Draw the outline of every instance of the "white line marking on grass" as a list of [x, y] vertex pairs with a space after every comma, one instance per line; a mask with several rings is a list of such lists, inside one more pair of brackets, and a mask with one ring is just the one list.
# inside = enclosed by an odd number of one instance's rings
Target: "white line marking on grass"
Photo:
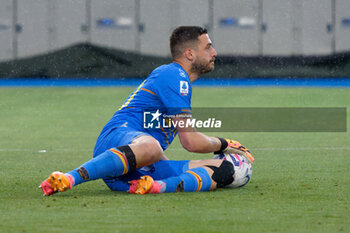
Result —
[[69, 148], [59, 149], [50, 150], [32, 149], [28, 149], [22, 148], [24, 149], [8, 148], [0, 148], [0, 152], [36, 152], [40, 153], [51, 152], [87, 152], [92, 153], [93, 150], [81, 149], [80, 150], [78, 149]]
[[[91, 150], [83, 149], [63, 148], [56, 148], [52, 150], [43, 150], [23, 148], [24, 149], [16, 148], [0, 148], [0, 152], [36, 152], [40, 153], [51, 152], [80, 152], [93, 153], [92, 148]], [[350, 150], [350, 147], [310, 147], [298, 148], [294, 147], [292, 148], [251, 148], [251, 150], [258, 151], [300, 151], [305, 150], [303, 151], [323, 150], [338, 150], [336, 151], [343, 150]], [[182, 151], [184, 150], [180, 147], [181, 148], [170, 148], [166, 151]]]
[[0, 147], [0, 152], [17, 152], [32, 151], [36, 151], [33, 149], [20, 149], [6, 148], [5, 149], [1, 148]]
[[251, 150], [270, 151], [294, 151], [311, 150], [350, 150], [350, 147], [312, 147], [298, 148], [294, 147], [296, 148], [251, 148]]

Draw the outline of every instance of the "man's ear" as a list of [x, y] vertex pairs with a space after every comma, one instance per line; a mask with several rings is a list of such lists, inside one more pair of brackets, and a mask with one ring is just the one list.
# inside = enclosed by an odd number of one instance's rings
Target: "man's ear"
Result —
[[194, 54], [192, 49], [191, 48], [187, 48], [184, 52], [185, 57], [190, 61], [193, 61], [194, 59]]

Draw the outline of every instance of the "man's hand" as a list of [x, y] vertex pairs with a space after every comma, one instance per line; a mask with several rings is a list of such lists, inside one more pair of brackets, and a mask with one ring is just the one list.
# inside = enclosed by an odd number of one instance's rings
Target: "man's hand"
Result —
[[215, 154], [228, 153], [235, 153], [241, 155], [247, 159], [249, 161], [247, 162], [253, 163], [254, 159], [255, 160], [251, 153], [250, 152], [246, 147], [242, 145], [237, 141], [232, 140], [228, 139], [219, 138], [222, 144], [221, 150], [219, 151], [214, 152]]

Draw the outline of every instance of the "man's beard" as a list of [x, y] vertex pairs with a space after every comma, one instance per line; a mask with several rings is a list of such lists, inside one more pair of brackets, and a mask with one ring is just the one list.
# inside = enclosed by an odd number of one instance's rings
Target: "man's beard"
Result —
[[198, 60], [196, 62], [192, 64], [191, 71], [193, 73], [202, 74], [210, 72], [214, 70], [214, 64], [210, 63], [212, 62], [206, 63], [202, 62]]

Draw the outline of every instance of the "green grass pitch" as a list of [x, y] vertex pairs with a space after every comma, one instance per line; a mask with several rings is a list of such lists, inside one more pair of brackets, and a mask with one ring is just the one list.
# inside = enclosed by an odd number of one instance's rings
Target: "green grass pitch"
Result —
[[[126, 193], [112, 192], [100, 181], [86, 183], [66, 192], [43, 198], [41, 191], [36, 188], [52, 171], [59, 170], [66, 172], [90, 159], [96, 138], [103, 126], [134, 88], [0, 88], [0, 232], [86, 232], [269, 232], [350, 232], [350, 133], [220, 133], [219, 136], [235, 139], [250, 148], [256, 159], [251, 182], [242, 189], [223, 189], [212, 192], [194, 193], [181, 193], [154, 195], [130, 195]], [[198, 107], [347, 107], [348, 117], [350, 106], [350, 89], [296, 88], [205, 88], [195, 87], [193, 91], [192, 106]], [[177, 139], [165, 153], [170, 159], [192, 159], [211, 158], [212, 154], [191, 154], [182, 149]]]

